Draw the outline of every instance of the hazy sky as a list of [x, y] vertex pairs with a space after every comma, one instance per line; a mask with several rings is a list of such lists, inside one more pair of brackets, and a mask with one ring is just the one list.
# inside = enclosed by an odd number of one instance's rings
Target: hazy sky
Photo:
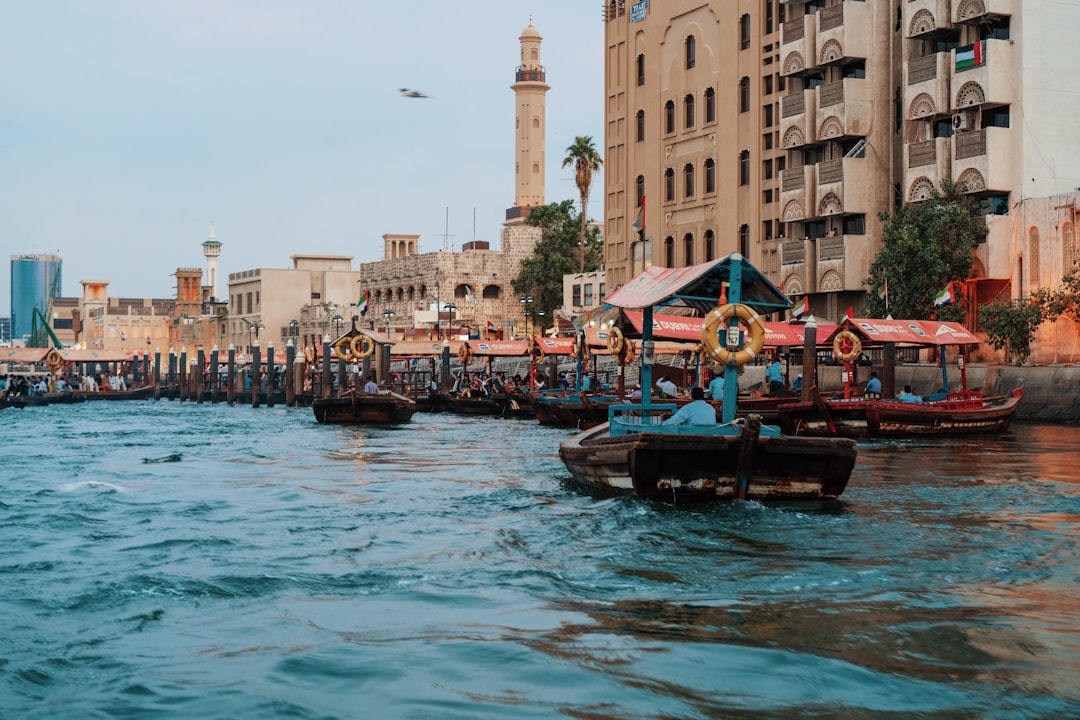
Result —
[[[259, 267], [288, 267], [293, 253], [351, 254], [356, 264], [381, 259], [383, 233], [419, 233], [422, 253], [442, 247], [447, 208], [453, 249], [475, 238], [497, 245], [505, 210], [514, 202], [514, 73], [519, 60], [519, 34], [532, 18], [543, 37], [542, 56], [548, 79], [546, 201], [578, 198], [571, 169], [559, 166], [575, 135], [591, 135], [598, 150], [603, 148], [603, 28], [600, 2], [496, 0], [385, 2], [359, 0], [0, 0], [0, 246], [6, 266], [10, 254], [58, 252], [63, 258], [63, 296], [78, 295], [83, 279], [110, 280], [109, 294], [124, 297], [173, 297], [177, 267], [205, 267], [201, 249], [212, 222], [221, 244], [219, 294], [225, 295], [227, 273]], [[7, 266], [0, 277], [0, 315], [10, 311], [10, 272]], [[596, 177], [588, 214], [602, 220], [602, 176]], [[421, 89], [435, 97], [430, 100], [401, 98], [398, 87]]]

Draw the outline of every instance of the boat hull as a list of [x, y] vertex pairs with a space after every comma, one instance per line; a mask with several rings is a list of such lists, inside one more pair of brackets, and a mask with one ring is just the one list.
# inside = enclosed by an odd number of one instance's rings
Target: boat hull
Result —
[[[576, 481], [587, 486], [613, 492], [665, 500], [721, 501], [737, 498], [737, 477], [745, 438], [739, 434], [726, 435], [646, 432], [622, 436], [612, 436], [609, 423], [604, 423], [564, 441], [560, 446], [560, 457]], [[808, 438], [780, 435], [773, 437], [760, 436], [754, 443], [748, 457], [750, 469], [746, 500], [825, 500], [837, 498], [844, 490], [855, 464], [857, 454], [854, 441], [841, 438]]]
[[332, 398], [319, 398], [312, 401], [312, 409], [318, 423], [335, 424], [397, 424], [408, 422], [417, 410], [417, 404], [410, 399], [394, 393], [381, 393], [373, 395], [357, 394], [349, 394]]

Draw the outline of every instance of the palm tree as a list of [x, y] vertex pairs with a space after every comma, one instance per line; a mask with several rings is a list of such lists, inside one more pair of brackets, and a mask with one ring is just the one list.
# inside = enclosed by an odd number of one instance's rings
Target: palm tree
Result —
[[594, 146], [592, 138], [588, 136], [577, 136], [572, 145], [567, 148], [567, 156], [563, 159], [562, 168], [572, 164], [575, 168], [575, 182], [579, 190], [581, 206], [580, 226], [580, 271], [584, 273], [585, 257], [585, 243], [587, 220], [587, 203], [592, 180], [593, 171], [598, 169], [603, 165], [603, 160]]

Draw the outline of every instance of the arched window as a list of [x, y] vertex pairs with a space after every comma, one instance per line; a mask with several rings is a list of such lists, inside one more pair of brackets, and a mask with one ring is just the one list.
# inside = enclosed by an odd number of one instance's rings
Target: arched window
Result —
[[740, 18], [740, 49], [744, 50], [749, 49], [751, 40], [750, 31], [750, 18], [749, 14], [743, 14]]
[[694, 127], [695, 121], [694, 115], [695, 105], [695, 100], [693, 94], [687, 94], [684, 99], [685, 128], [689, 129]]
[[665, 201], [670, 202], [675, 200], [675, 187], [674, 170], [668, 167], [665, 171]]
[[684, 195], [687, 199], [693, 197], [695, 192], [694, 183], [694, 167], [692, 163], [687, 163], [684, 167]]
[[750, 109], [750, 82], [748, 77], [745, 76], [740, 79], [739, 88], [739, 113], [747, 113]]
[[704, 165], [705, 178], [704, 179], [704, 192], [707, 194], [716, 192], [715, 173], [715, 164], [714, 159], [710, 158], [705, 160]]
[[640, 86], [644, 85], [645, 81], [645, 58], [643, 54], [638, 54], [636, 62], [637, 85]]
[[675, 108], [673, 100], [668, 100], [665, 104], [664, 108], [665, 116], [665, 133], [669, 134], [675, 132]]
[[685, 265], [689, 266], [694, 264], [694, 239], [692, 233], [686, 233], [683, 240], [684, 250]]
[[686, 67], [688, 69], [694, 68], [696, 63], [696, 40], [692, 34], [685, 39]]
[[638, 110], [636, 114], [636, 138], [637, 142], [643, 142], [645, 138], [645, 114], [644, 110]]
[[705, 89], [704, 96], [704, 102], [705, 106], [704, 110], [705, 116], [704, 121], [706, 124], [715, 122], [716, 118], [716, 104], [715, 91], [712, 87]]
[[741, 186], [749, 185], [750, 181], [750, 154], [748, 150], [744, 150], [740, 152], [739, 159], [739, 181]]
[[675, 267], [674, 258], [674, 242], [673, 237], [669, 236], [664, 239], [664, 267]]
[[714, 233], [711, 229], [705, 231], [704, 235], [705, 255], [704, 261], [707, 262], [712, 261], [715, 257], [715, 238]]

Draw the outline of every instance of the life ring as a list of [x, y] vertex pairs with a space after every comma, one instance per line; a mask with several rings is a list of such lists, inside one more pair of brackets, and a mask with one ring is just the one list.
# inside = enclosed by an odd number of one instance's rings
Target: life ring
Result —
[[341, 360], [348, 362], [352, 359], [350, 347], [350, 337], [344, 336], [338, 339], [332, 346], [334, 354]]
[[636, 356], [636, 349], [634, 343], [628, 340], [624, 340], [622, 350], [616, 357], [617, 363], [621, 366], [631, 365], [634, 361]]
[[354, 360], [358, 361], [368, 357], [373, 354], [376, 345], [369, 338], [361, 334], [359, 334], [351, 338], [350, 345], [351, 353]]
[[46, 367], [50, 372], [54, 372], [60, 368], [63, 363], [63, 359], [60, 353], [56, 349], [52, 349], [45, 355], [45, 363]]
[[618, 356], [622, 351], [624, 343], [624, 337], [621, 331], [616, 327], [612, 326], [608, 331], [607, 336], [607, 346], [610, 352], [614, 356]]
[[468, 342], [463, 342], [459, 349], [458, 356], [460, 361], [463, 366], [466, 366], [470, 364], [473, 358], [471, 347]]
[[586, 362], [590, 356], [590, 349], [583, 333], [575, 334], [572, 352], [572, 356], [576, 361], [579, 357]]
[[531, 360], [534, 364], [541, 364], [544, 360], [546, 356], [544, 349], [534, 336], [529, 339], [529, 352]]
[[[712, 309], [705, 317], [701, 333], [701, 341], [704, 351], [712, 358], [724, 365], [741, 366], [750, 361], [760, 353], [764, 346], [765, 328], [762, 318], [754, 309], [747, 305], [729, 303]], [[744, 322], [749, 332], [749, 341], [737, 350], [730, 350], [720, 340], [721, 327], [726, 328], [726, 322], [734, 317]]]
[[308, 364], [314, 364], [315, 360], [315, 354], [313, 346], [305, 346], [303, 353], [305, 358]]
[[[840, 360], [846, 362], [851, 362], [860, 357], [862, 348], [860, 339], [852, 332], [846, 329], [839, 332], [835, 337], [833, 343], [833, 351], [835, 356]], [[844, 340], [850, 342], [850, 349], [847, 353], [843, 351], [845, 344]]]

